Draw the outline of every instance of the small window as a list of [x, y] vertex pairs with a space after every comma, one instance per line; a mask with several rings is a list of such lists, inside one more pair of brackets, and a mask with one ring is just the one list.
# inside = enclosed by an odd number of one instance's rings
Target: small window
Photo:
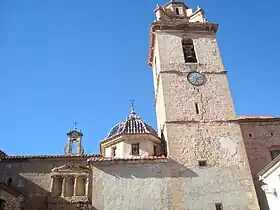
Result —
[[280, 153], [280, 150], [270, 150], [270, 154], [273, 161]]
[[117, 148], [116, 147], [112, 147], [112, 157], [115, 157], [116, 155], [116, 150]]
[[131, 145], [132, 155], [139, 155], [139, 143], [135, 143], [137, 144], [133, 144]]
[[180, 14], [179, 9], [179, 8], [174, 9], [176, 10], [176, 14], [179, 15]]
[[193, 40], [191, 39], [183, 39], [182, 42], [182, 46], [184, 55], [185, 63], [197, 63], [197, 60], [194, 47]]
[[207, 164], [206, 160], [199, 160], [198, 163], [200, 167], [205, 167]]
[[10, 176], [7, 181], [7, 185], [11, 186], [12, 184], [12, 178]]
[[23, 180], [19, 180], [18, 183], [18, 187], [24, 187]]
[[155, 157], [157, 154], [157, 146], [155, 144], [153, 147], [153, 153]]
[[199, 110], [198, 103], [195, 103], [195, 106], [196, 114], [199, 114]]
[[249, 133], [249, 137], [252, 137], [252, 135], [253, 134]]
[[215, 206], [216, 210], [223, 210], [223, 208], [222, 203], [215, 203]]

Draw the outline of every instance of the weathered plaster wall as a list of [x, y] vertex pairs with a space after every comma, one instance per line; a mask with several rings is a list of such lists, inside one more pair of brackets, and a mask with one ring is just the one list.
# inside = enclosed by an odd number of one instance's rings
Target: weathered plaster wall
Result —
[[272, 161], [272, 159], [269, 151], [269, 147], [277, 145], [280, 145], [280, 122], [271, 122], [241, 122], [241, 129], [249, 161], [250, 166], [254, 180], [255, 185], [261, 208], [263, 210], [269, 209], [267, 204], [265, 195], [262, 189], [261, 190], [261, 185], [257, 176], [257, 175], [268, 163]]
[[[26, 195], [27, 199], [25, 204], [25, 208], [32, 210], [45, 209], [46, 205], [51, 199], [50, 195], [51, 189], [51, 169], [55, 167], [63, 165], [70, 162], [78, 164], [86, 165], [86, 157], [82, 160], [72, 159], [65, 159], [63, 160], [59, 159], [37, 160], [1, 160], [0, 165], [0, 180], [6, 182], [9, 177], [13, 178], [12, 185], [16, 187]], [[61, 205], [66, 205], [67, 201], [63, 199], [60, 199], [55, 202], [61, 202]], [[54, 205], [49, 209], [55, 209], [60, 206]], [[67, 204], [69, 208], [70, 210], [69, 204]]]
[[248, 203], [248, 197], [247, 193], [251, 196], [252, 186], [248, 183], [246, 179], [241, 179], [243, 173], [236, 167], [225, 167], [221, 168], [213, 167], [198, 168], [200, 167], [187, 168], [171, 160], [169, 163], [164, 163], [150, 164], [140, 163], [136, 164], [120, 163], [105, 165], [92, 165], [93, 178], [92, 183], [92, 198], [93, 206], [97, 209], [108, 210], [139, 209], [162, 210], [175, 210], [179, 209], [198, 210], [204, 210], [215, 209], [215, 203], [223, 203], [224, 209], [232, 210], [237, 209], [241, 210], [254, 209], [254, 206], [246, 206], [245, 203]]
[[[158, 151], [160, 155], [161, 153], [161, 140], [154, 136], [149, 134], [134, 135], [130, 135], [126, 134], [122, 136], [121, 137], [121, 138], [118, 137], [119, 142], [121, 139], [121, 142], [116, 143], [112, 143], [108, 146], [105, 149], [105, 157], [111, 157], [112, 153], [112, 148], [115, 147], [117, 148], [115, 157], [121, 158], [126, 157], [135, 157], [132, 154], [131, 144], [139, 143], [139, 156], [145, 156], [154, 155], [153, 147], [154, 145], [158, 147]], [[112, 142], [114, 141], [113, 139]]]

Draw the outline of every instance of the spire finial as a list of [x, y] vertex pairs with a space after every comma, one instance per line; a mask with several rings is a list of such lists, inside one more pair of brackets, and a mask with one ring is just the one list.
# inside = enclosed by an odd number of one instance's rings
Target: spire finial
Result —
[[78, 122], [76, 121], [74, 121], [74, 130], [77, 130], [77, 126]]
[[135, 115], [134, 102], [136, 100], [130, 100], [131, 102], [131, 114], [134, 114]]

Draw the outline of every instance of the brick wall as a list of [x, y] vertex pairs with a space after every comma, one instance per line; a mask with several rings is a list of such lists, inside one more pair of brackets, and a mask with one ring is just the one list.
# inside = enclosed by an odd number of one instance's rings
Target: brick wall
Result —
[[280, 145], [280, 121], [268, 121], [263, 121], [241, 122], [241, 129], [249, 161], [249, 163], [253, 177], [256, 190], [261, 208], [263, 210], [269, 209], [267, 204], [266, 197], [264, 193], [261, 188], [261, 184], [258, 179], [257, 175], [268, 163], [272, 161], [271, 155], [268, 148], [276, 145]]

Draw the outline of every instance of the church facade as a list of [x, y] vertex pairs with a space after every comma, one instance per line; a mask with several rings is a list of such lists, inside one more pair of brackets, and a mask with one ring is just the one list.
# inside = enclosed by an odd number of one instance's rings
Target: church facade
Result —
[[[171, 1], [162, 6], [157, 6], [155, 10], [156, 19], [151, 25], [148, 64], [152, 67], [157, 118], [157, 131], [139, 117], [133, 106], [128, 116], [110, 130], [106, 138], [100, 142], [100, 154], [85, 154], [82, 145], [83, 133], [75, 127], [67, 133], [68, 141], [63, 155], [21, 156], [10, 156], [0, 151], [0, 209], [55, 210], [60, 209], [74, 210], [79, 209], [114, 210], [118, 209], [177, 210], [185, 209], [190, 210], [251, 210], [268, 209], [264, 193], [261, 188], [262, 184], [258, 179], [257, 174], [280, 153], [280, 118], [272, 117], [241, 117], [236, 115], [228, 83], [226, 72], [223, 65], [216, 37], [218, 25], [207, 21], [202, 8], [191, 9], [182, 2]], [[74, 141], [76, 146], [74, 152]]]

